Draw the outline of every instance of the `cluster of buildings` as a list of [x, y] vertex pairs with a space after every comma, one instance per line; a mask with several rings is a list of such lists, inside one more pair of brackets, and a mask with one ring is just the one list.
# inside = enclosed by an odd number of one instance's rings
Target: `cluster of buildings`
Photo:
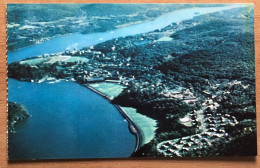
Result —
[[[169, 157], [177, 156], [181, 157], [188, 156], [203, 156], [218, 155], [218, 150], [222, 150], [223, 145], [231, 143], [237, 139], [247, 135], [256, 130], [254, 124], [250, 124], [246, 126], [243, 126], [243, 129], [235, 129], [231, 132], [225, 128], [229, 127], [236, 128], [237, 125], [242, 123], [237, 121], [236, 117], [226, 113], [222, 113], [217, 111], [219, 105], [216, 101], [215, 103], [212, 95], [205, 98], [205, 100], [201, 103], [202, 107], [200, 110], [194, 110], [190, 112], [182, 119], [178, 122], [188, 127], [193, 127], [197, 128], [198, 132], [197, 134], [180, 138], [164, 141], [157, 145], [157, 151], [165, 156], [171, 156]], [[193, 96], [188, 89], [186, 92], [174, 92], [174, 94], [167, 95], [185, 99], [184, 95], [189, 94], [186, 96]], [[248, 123], [246, 120], [244, 125]], [[185, 102], [189, 104], [191, 102]], [[209, 92], [206, 93], [210, 94]]]
[[172, 90], [168, 90], [163, 92], [163, 96], [169, 98], [174, 98], [184, 100], [182, 101], [190, 105], [194, 105], [197, 100], [198, 102], [198, 100], [190, 90], [191, 89], [185, 89], [180, 87], [179, 89]]
[[[226, 132], [225, 127], [226, 125], [234, 126], [238, 124], [238, 122], [235, 117], [227, 114], [223, 115], [219, 113], [213, 114], [216, 112], [211, 112], [204, 110], [205, 111], [198, 112], [194, 111], [191, 113], [189, 115], [193, 127], [196, 126], [203, 131], [197, 134], [180, 138], [164, 141], [157, 145], [157, 151], [165, 156], [177, 156], [181, 157], [188, 156], [203, 156], [218, 155], [218, 150], [222, 150], [223, 144], [228, 144], [240, 137], [242, 137], [251, 133], [254, 131], [254, 128], [246, 127], [238, 132]], [[200, 126], [197, 125], [200, 121]], [[213, 118], [212, 115], [216, 115]]]

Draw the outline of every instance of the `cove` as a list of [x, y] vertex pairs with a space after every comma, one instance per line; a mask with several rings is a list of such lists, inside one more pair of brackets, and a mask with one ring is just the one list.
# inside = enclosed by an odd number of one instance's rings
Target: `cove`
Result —
[[129, 157], [134, 151], [136, 143], [136, 139], [134, 135], [129, 132], [128, 124], [114, 106], [105, 99], [97, 94], [76, 83], [68, 82], [63, 82], [52, 84], [44, 83], [38, 84], [26, 82], [22, 82], [12, 79], [8, 79], [9, 90], [8, 97], [10, 101], [18, 102], [24, 104], [31, 116], [31, 117], [21, 122], [16, 125], [16, 133], [9, 133], [9, 159], [13, 160], [22, 159], [40, 159], [93, 158], [108, 158]]

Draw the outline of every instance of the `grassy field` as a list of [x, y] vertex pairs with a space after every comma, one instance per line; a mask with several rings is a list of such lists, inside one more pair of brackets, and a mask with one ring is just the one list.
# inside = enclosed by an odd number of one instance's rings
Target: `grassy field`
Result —
[[22, 61], [19, 63], [24, 64], [35, 65], [41, 63], [54, 64], [52, 63], [58, 62], [58, 61], [67, 63], [70, 62], [77, 62], [82, 63], [87, 62], [90, 60], [84, 57], [78, 56], [62, 56], [58, 55], [60, 56], [44, 57], [38, 58], [27, 60]]
[[100, 82], [102, 83], [98, 83], [90, 84], [90, 86], [99, 91], [103, 93], [112, 98], [116, 97], [117, 96], [123, 91], [124, 87], [124, 86], [114, 83]]
[[[134, 108], [128, 107], [122, 107], [122, 108], [128, 115], [133, 121], [141, 130], [143, 133], [143, 143], [142, 145], [149, 143], [154, 137], [155, 135], [155, 131], [157, 128], [157, 121], [150, 118], [137, 112], [138, 111]], [[90, 84], [90, 86], [99, 91], [107, 95], [112, 98], [118, 96], [123, 90], [124, 88], [125, 87], [119, 84], [113, 83], [101, 82], [103, 83], [98, 83]]]
[[32, 59], [19, 62], [22, 64], [24, 64], [35, 65], [40, 63], [45, 62], [49, 60], [49, 58], [34, 58], [36, 59]]
[[122, 108], [128, 115], [133, 121], [141, 130], [142, 131], [144, 136], [143, 139], [142, 145], [149, 143], [154, 137], [155, 136], [155, 132], [157, 128], [157, 121], [139, 113], [138, 113], [136, 109], [129, 107], [122, 107]]

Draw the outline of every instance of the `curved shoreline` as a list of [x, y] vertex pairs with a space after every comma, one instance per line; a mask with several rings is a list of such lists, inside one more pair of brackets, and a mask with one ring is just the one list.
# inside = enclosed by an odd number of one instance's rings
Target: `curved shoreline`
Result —
[[141, 147], [143, 140], [144, 135], [143, 134], [141, 130], [128, 115], [119, 105], [113, 104], [111, 102], [111, 98], [108, 97], [108, 96], [101, 92], [95, 89], [87, 84], [82, 85], [85, 87], [86, 87], [97, 94], [101, 96], [110, 102], [120, 113], [127, 121], [128, 123], [129, 131], [136, 136], [136, 144], [134, 152], [135, 152]]

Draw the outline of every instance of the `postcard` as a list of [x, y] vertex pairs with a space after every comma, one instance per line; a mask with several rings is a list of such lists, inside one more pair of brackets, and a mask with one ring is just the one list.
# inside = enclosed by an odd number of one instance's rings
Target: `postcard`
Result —
[[197, 157], [220, 156], [253, 156], [257, 155], [256, 136], [255, 58], [254, 43], [254, 4], [7, 4], [7, 41], [8, 81], [8, 152], [9, 160], [112, 158], [145, 157]]

